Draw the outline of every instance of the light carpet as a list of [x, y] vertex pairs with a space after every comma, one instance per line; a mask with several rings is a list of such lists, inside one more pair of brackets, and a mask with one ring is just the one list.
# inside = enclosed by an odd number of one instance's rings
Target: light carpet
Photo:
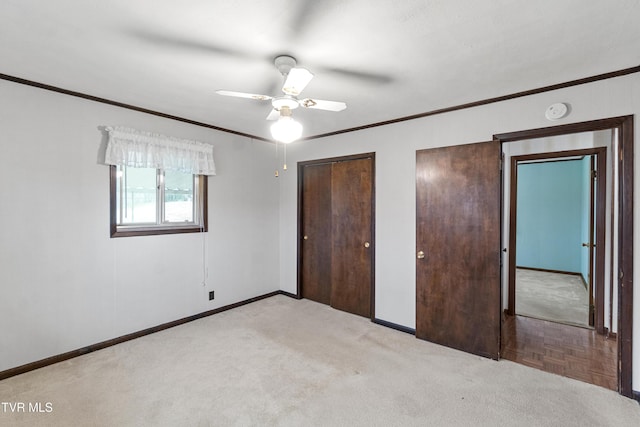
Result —
[[589, 299], [588, 292], [584, 285], [580, 276], [567, 274], [523, 269], [517, 268], [516, 273], [516, 314], [572, 325], [588, 327]]
[[640, 426], [640, 407], [637, 402], [600, 387], [543, 372], [507, 361], [497, 362], [440, 346], [311, 301], [277, 296], [5, 380], [0, 382], [0, 395], [3, 402], [51, 403], [50, 413], [0, 413], [0, 425], [23, 426], [431, 426]]

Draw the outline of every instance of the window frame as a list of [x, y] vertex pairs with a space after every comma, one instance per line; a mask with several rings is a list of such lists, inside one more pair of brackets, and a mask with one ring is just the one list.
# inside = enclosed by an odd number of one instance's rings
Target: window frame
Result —
[[[208, 183], [207, 176], [194, 174], [194, 202], [197, 198], [197, 206], [200, 208], [194, 210], [194, 217], [195, 221], [186, 225], [178, 223], [117, 225], [117, 181], [118, 179], [117, 166], [111, 164], [110, 168], [110, 238], [140, 236], [208, 232]], [[156, 204], [164, 203], [164, 199], [157, 198]]]

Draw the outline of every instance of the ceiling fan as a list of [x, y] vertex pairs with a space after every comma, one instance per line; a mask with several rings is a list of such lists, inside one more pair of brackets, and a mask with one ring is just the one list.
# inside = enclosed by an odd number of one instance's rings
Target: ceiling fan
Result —
[[[342, 102], [322, 100], [308, 98], [302, 99], [297, 98], [314, 76], [311, 72], [304, 68], [296, 67], [296, 62], [295, 58], [286, 55], [282, 55], [275, 58], [274, 62], [275, 66], [284, 77], [284, 83], [282, 87], [282, 95], [273, 96], [231, 91], [223, 90], [217, 90], [216, 94], [227, 96], [253, 99], [263, 101], [270, 100], [273, 108], [266, 118], [268, 120], [277, 120], [284, 123], [290, 122], [297, 123], [291, 119], [291, 110], [295, 109], [299, 107], [337, 112], [346, 109], [346, 103]], [[274, 133], [274, 138], [283, 142], [292, 142], [279, 139]], [[299, 138], [302, 129], [300, 124], [299, 134], [293, 140]], [[275, 123], [272, 127], [272, 135], [274, 132], [274, 127], [278, 127]], [[284, 127], [288, 127], [292, 125], [285, 125]]]

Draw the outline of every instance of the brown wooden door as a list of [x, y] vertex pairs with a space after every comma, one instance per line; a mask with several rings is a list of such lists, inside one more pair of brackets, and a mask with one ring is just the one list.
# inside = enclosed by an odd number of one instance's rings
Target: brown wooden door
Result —
[[330, 305], [337, 309], [368, 317], [372, 317], [373, 271], [374, 240], [373, 235], [373, 153], [355, 157], [318, 160], [299, 164], [300, 194], [300, 214], [299, 293], [302, 297]]
[[[416, 240], [418, 256], [416, 267], [417, 278], [416, 337], [468, 352], [497, 359], [499, 354], [501, 292], [500, 273], [501, 199], [500, 144], [496, 141], [490, 142], [417, 151], [416, 164], [417, 186], [417, 233]], [[424, 252], [424, 258], [420, 258], [420, 251]]]
[[302, 188], [302, 231], [303, 235], [302, 248], [302, 260], [301, 265], [302, 273], [302, 297], [326, 304], [331, 304], [331, 251], [330, 238], [332, 231], [331, 219], [332, 215], [331, 200], [331, 176], [332, 164], [306, 165], [303, 170], [304, 178], [304, 184]]
[[372, 163], [371, 158], [332, 163], [332, 272], [333, 283], [331, 295], [331, 305], [335, 308], [370, 318], [371, 310], [371, 302], [372, 238], [371, 233], [372, 217], [371, 213], [372, 185]]

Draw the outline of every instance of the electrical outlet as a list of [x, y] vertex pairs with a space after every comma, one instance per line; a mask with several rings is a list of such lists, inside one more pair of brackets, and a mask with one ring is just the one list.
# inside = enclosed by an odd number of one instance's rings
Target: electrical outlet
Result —
[[214, 300], [214, 291], [210, 291], [209, 294], [209, 300]]

